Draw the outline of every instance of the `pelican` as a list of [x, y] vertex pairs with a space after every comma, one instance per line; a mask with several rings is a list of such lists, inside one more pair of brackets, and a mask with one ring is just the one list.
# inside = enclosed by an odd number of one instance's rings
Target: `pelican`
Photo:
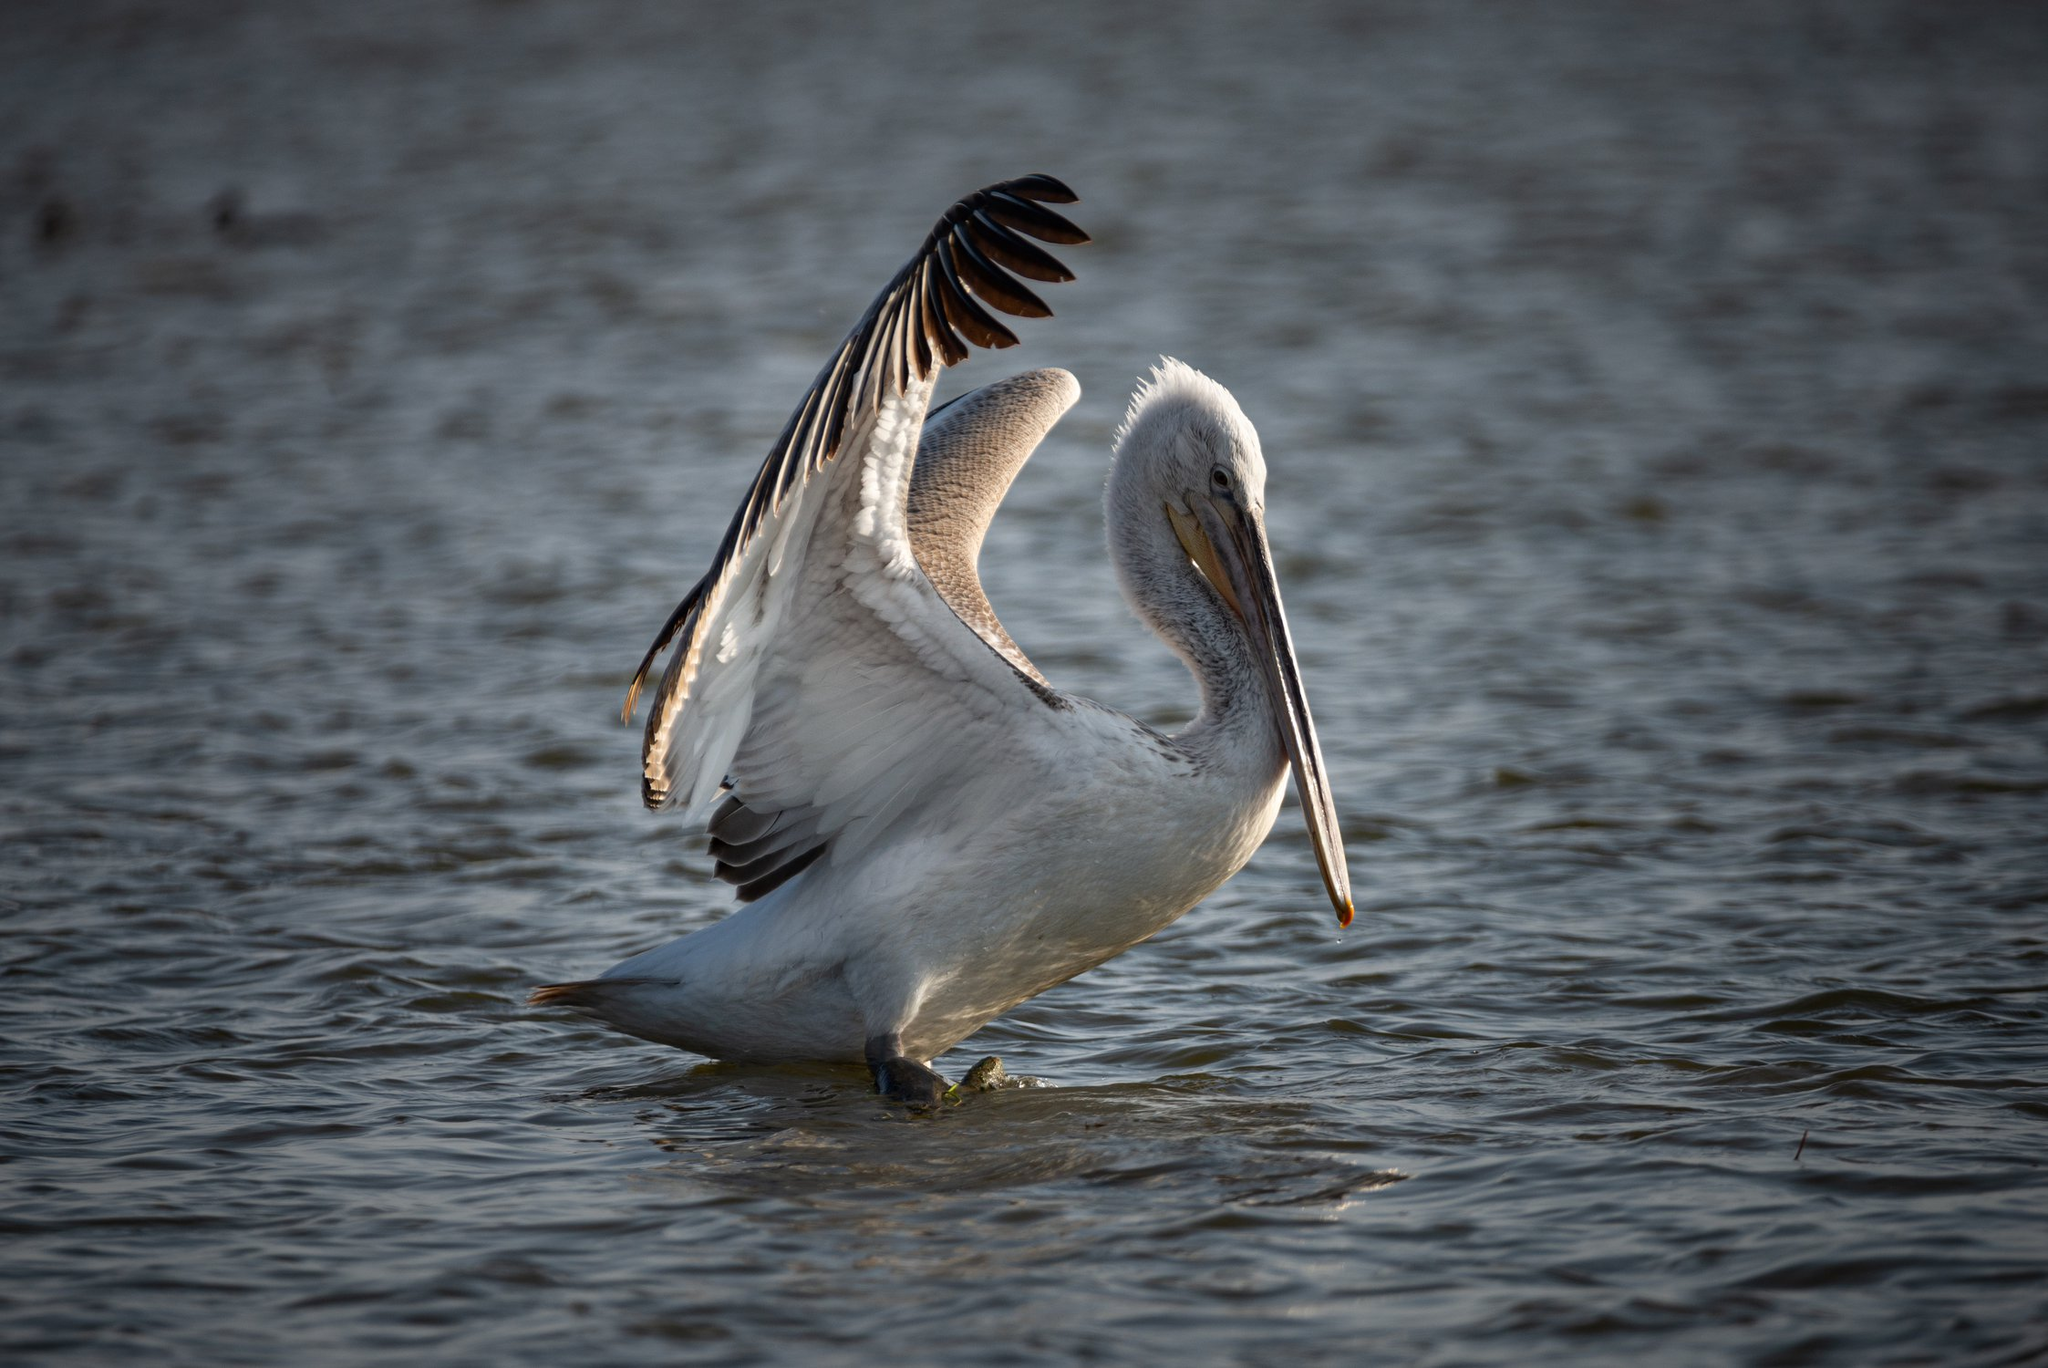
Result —
[[976, 573], [984, 533], [1016, 473], [1080, 391], [1065, 370], [1028, 371], [928, 410], [939, 370], [1018, 339], [985, 305], [1020, 318], [1051, 313], [1019, 276], [1046, 283], [1074, 279], [1039, 243], [1086, 244], [1088, 236], [1052, 208], [1078, 198], [1051, 176], [1031, 175], [982, 188], [951, 207], [821, 370], [774, 445], [705, 573], [667, 620], [628, 688], [624, 720], [663, 651], [674, 647], [653, 696], [641, 753], [645, 805], [708, 815], [711, 856], [744, 907], [715, 924], [623, 961], [597, 979], [536, 988], [532, 1002], [566, 1006], [634, 1036], [727, 1061], [864, 1061], [883, 1096], [931, 1106], [949, 1087], [929, 1062], [997, 1015], [1159, 933], [1240, 870], [1273, 827], [1290, 765], [1325, 887], [1342, 926], [1352, 919], [1349, 880], [1330, 787], [1294, 655], [1264, 527], [1265, 468], [1256, 431], [1223, 386], [1169, 358], [1138, 386], [1115, 438], [1105, 501], [1109, 550], [1125, 600], [1185, 663], [1200, 689], [1200, 712], [1174, 735], [1052, 686], [998, 623]]

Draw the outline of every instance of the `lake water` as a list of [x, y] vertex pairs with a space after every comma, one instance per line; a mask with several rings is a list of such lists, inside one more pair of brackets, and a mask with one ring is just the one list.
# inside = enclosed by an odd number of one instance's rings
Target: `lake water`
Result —
[[[622, 7], [535, 2], [462, 6], [19, 6], [0, 30], [0, 1052], [0, 1351], [10, 1363], [801, 1363], [2014, 1364], [2048, 1356], [2048, 499], [2048, 25], [2040, 8], [1883, 4], [1185, 7]], [[624, 683], [817, 364], [949, 201], [984, 182], [1039, 169], [1069, 180], [1095, 238], [1015, 354], [975, 356], [952, 388], [1057, 363], [1087, 392], [1023, 476], [989, 538], [984, 577], [1010, 631], [1056, 683], [1172, 726], [1193, 688], [1116, 600], [1097, 502], [1110, 434], [1135, 375], [1168, 351], [1230, 385], [1265, 437], [1273, 541], [1344, 820], [1360, 913], [1337, 932], [1292, 804], [1251, 868], [1157, 940], [1010, 1014], [939, 1062], [953, 1076], [983, 1052], [1052, 1082], [913, 1119], [877, 1102], [860, 1070], [716, 1066], [521, 1005], [530, 985], [589, 973], [727, 912], [695, 832], [639, 808], [636, 733], [614, 720]]]

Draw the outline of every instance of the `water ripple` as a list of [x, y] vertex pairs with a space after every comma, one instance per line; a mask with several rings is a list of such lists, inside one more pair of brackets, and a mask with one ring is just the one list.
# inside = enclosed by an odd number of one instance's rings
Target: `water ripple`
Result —
[[[928, 1362], [2017, 1364], [2043, 1358], [2048, 908], [2048, 615], [2039, 246], [2048, 28], [1925, 6], [1298, 6], [1139, 28], [1117, 7], [780, 13], [533, 4], [489, 9], [47, 6], [11, 26], [0, 125], [0, 773], [7, 1362]], [[1089, 393], [1020, 479], [988, 541], [988, 589], [1011, 631], [1058, 682], [1173, 727], [1193, 706], [1185, 677], [1117, 602], [1094, 508], [1124, 386], [1155, 350], [1179, 353], [1235, 388], [1264, 436], [1273, 537], [1358, 879], [1358, 922], [1331, 927], [1295, 808], [1249, 870], [1156, 941], [996, 1021], [941, 1067], [990, 1051], [1045, 1082], [912, 1119], [870, 1097], [861, 1070], [707, 1065], [524, 1008], [528, 985], [602, 967], [724, 913], [696, 839], [637, 808], [633, 733], [612, 721], [628, 670], [824, 351], [934, 203], [992, 176], [990, 128], [1081, 188], [1098, 245], [1015, 363], [1071, 366]]]

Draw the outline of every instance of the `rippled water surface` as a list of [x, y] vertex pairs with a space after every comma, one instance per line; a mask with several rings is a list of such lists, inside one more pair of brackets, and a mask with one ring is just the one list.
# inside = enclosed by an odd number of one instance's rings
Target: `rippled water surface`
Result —
[[[466, 6], [17, 5], [0, 31], [0, 1015], [1, 1349], [9, 1362], [847, 1362], [2016, 1363], [2048, 1356], [2048, 554], [2048, 30], [2037, 8], [1860, 4], [1192, 8], [1148, 20], [1089, 7], [614, 7], [531, 2]], [[1010, 630], [1057, 683], [1174, 725], [1193, 689], [1120, 606], [1100, 550], [1099, 479], [1130, 380], [1166, 351], [1231, 385], [1266, 439], [1274, 541], [1348, 834], [1360, 919], [1336, 932], [1293, 809], [1248, 871], [1156, 941], [998, 1021], [939, 1065], [993, 1052], [1052, 1083], [911, 1119], [876, 1102], [858, 1070], [716, 1066], [521, 1006], [524, 993], [715, 920], [729, 906], [690, 830], [638, 808], [635, 734], [613, 720], [623, 684], [815, 365], [950, 199], [1029, 169], [1068, 178], [1096, 240], [1016, 354], [977, 357], [955, 384], [1064, 364], [1087, 394], [1023, 477], [988, 542], [986, 579]]]

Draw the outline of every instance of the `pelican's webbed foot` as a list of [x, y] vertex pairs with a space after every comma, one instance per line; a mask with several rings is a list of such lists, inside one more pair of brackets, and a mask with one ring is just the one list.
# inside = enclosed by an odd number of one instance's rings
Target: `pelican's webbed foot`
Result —
[[886, 1035], [871, 1038], [866, 1042], [865, 1053], [878, 1092], [884, 1097], [916, 1106], [938, 1106], [948, 1091], [947, 1081], [930, 1067], [904, 1056], [900, 1035], [893, 1032]]
[[951, 1094], [981, 1093], [1000, 1090], [1009, 1085], [1011, 1080], [998, 1056], [987, 1056], [975, 1064], [951, 1090]]

